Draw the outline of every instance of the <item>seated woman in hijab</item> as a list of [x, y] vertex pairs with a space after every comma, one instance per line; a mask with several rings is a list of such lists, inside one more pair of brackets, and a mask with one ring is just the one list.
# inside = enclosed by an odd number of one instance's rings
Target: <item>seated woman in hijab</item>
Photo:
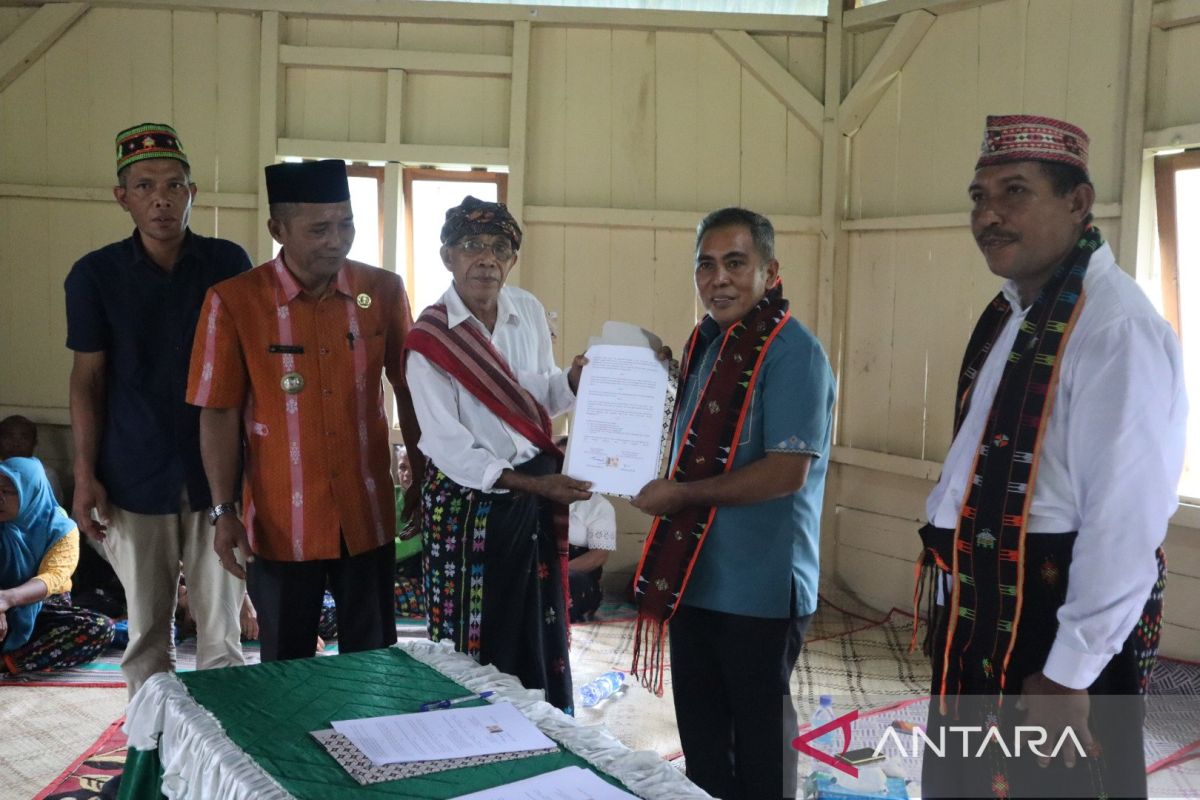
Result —
[[79, 556], [79, 534], [75, 524], [56, 502], [41, 462], [34, 458], [14, 457], [0, 462], [0, 673], [41, 672], [69, 668], [95, 659], [113, 639], [113, 623], [107, 616], [71, 606], [68, 593]]

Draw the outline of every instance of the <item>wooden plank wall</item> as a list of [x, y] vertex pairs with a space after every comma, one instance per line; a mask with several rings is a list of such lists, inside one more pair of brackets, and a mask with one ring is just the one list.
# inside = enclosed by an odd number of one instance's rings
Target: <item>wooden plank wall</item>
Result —
[[[378, 18], [345, 19], [285, 12], [178, 10], [107, 0], [96, 4], [0, 95], [0, 284], [21, 289], [0, 294], [0, 412], [26, 411], [44, 423], [66, 423], [67, 354], [61, 280], [80, 253], [128, 234], [129, 220], [109, 198], [114, 131], [141, 119], [174, 121], [186, 141], [202, 196], [192, 225], [260, 249], [258, 194], [261, 163], [277, 140], [336, 150], [322, 155], [396, 152], [504, 154], [517, 131], [513, 176], [528, 234], [514, 278], [560, 315], [560, 361], [579, 351], [604, 320], [617, 317], [652, 328], [678, 347], [698, 314], [691, 277], [692, 225], [712, 207], [739, 203], [785, 220], [777, 245], [796, 315], [815, 331], [822, 302], [834, 315], [820, 323], [840, 376], [838, 445], [827, 494], [822, 566], [881, 610], [909, 602], [915, 526], [948, 444], [955, 369], [970, 326], [999, 283], [987, 273], [968, 233], [965, 193], [986, 113], [1029, 112], [1068, 117], [1090, 131], [1102, 230], [1118, 247], [1138, 177], [1124, 134], [1145, 127], [1147, 143], [1200, 134], [1200, 88], [1192, 76], [1200, 35], [1186, 0], [1155, 3], [1148, 42], [1137, 38], [1138, 21], [1151, 13], [1150, 0], [999, 0], [976, 4], [929, 3], [936, 18], [860, 126], [826, 153], [819, 137], [717, 39], [707, 17], [613, 14], [613, 23], [563, 12], [532, 25], [465, 8], [452, 19], [400, 19], [392, 4], [381, 4]], [[843, 98], [887, 44], [890, 22], [859, 28], [847, 13], [835, 44], [780, 23], [752, 40], [809, 93], [824, 103], [828, 50]], [[529, 41], [526, 93], [512, 85], [525, 66], [495, 75], [278, 64], [278, 98], [259, 72], [281, 46], [519, 58]], [[1165, 651], [1200, 658], [1200, 512], [1180, 514], [1169, 536], [1172, 584]], [[625, 535], [611, 570], [615, 584], [631, 571], [647, 521], [624, 504], [618, 514]], [[27, 7], [0, 7], [0, 43], [34, 13]], [[47, 446], [69, 475], [69, 431], [59, 426]], [[1149, 50], [1146, 87], [1130, 85], [1138, 50]], [[834, 97], [824, 127], [827, 147], [838, 129]], [[259, 106], [279, 101], [277, 131], [258, 130], [273, 118]], [[821, 198], [822, 171], [842, 169], [826, 183], [834, 197]], [[818, 281], [818, 264], [831, 264], [826, 290]]]
[[[0, 196], [0, 281], [21, 291], [0, 293], [0, 333], [7, 355], [0, 369], [0, 407], [44, 409], [43, 418], [64, 422], [70, 355], [64, 346], [66, 332], [61, 285], [74, 260], [89, 250], [130, 234], [130, 219], [111, 199], [115, 163], [114, 134], [123, 127], [144, 120], [173, 121], [180, 129], [201, 194], [256, 191], [257, 168], [254, 147], [257, 125], [258, 17], [252, 14], [114, 9], [91, 9], [0, 95], [0, 185], [94, 189], [97, 199], [66, 200]], [[252, 243], [255, 221], [252, 209], [196, 208], [191, 221], [195, 230]], [[138, 47], [131, 46], [131, 31], [137, 31]]]
[[[819, 205], [820, 144], [810, 132], [734, 60], [710, 34], [547, 27], [533, 30], [530, 70], [527, 206], [693, 211], [740, 203], [768, 214], [816, 215]], [[636, 222], [639, 227], [605, 224], [577, 212], [568, 224], [529, 222], [529, 241], [519, 269], [519, 280], [559, 314], [563, 358], [579, 350], [607, 318], [620, 318], [651, 328], [678, 347], [697, 317], [691, 267], [693, 233]], [[809, 234], [780, 234], [777, 245], [789, 294], [802, 321], [815, 326], [817, 236]], [[764, 41], [798, 78], [820, 85], [822, 41], [815, 37], [780, 37]]]
[[[1152, 30], [1146, 120], [1148, 131], [1200, 124], [1200, 81], [1195, 80], [1194, 70], [1187, 70], [1183, 65], [1194, 62], [1196, 53], [1200, 51], [1200, 24], [1191, 24], [1170, 28]], [[1180, 143], [1193, 145], [1198, 142], [1189, 140]], [[1164, 8], [1167, 3], [1158, 3], [1157, 8]]]
[[[680, 342], [697, 315], [690, 273], [691, 235], [672, 224], [665, 228], [597, 224], [575, 208], [699, 211], [739, 202], [772, 214], [813, 215], [818, 212], [820, 148], [818, 139], [721, 48], [710, 33], [550, 26], [533, 30], [529, 85], [527, 204], [566, 209], [569, 224], [530, 224], [529, 243], [514, 278], [536, 291], [564, 320], [563, 351], [579, 349], [610, 313], [659, 330], [668, 341]], [[112, 136], [122, 125], [145, 119], [172, 120], [185, 141], [201, 193], [256, 193], [258, 186], [258, 87], [260, 18], [258, 14], [106, 8], [93, 8], [0, 96], [0, 133], [8, 144], [0, 155], [0, 185], [92, 189], [81, 201], [0, 196], [0, 269], [26, 291], [0, 299], [6, 342], [54, 342], [50, 348], [15, 348], [17, 356], [0, 367], [0, 407], [64, 410], [69, 354], [59, 346], [65, 335], [60, 285], [73, 260], [89, 249], [127, 234], [128, 219], [107, 197], [112, 180]], [[385, 71], [289, 66], [284, 71], [281, 139], [382, 143], [386, 137], [387, 75]], [[510, 78], [413, 74], [405, 76], [401, 118], [404, 143], [504, 148], [508, 139]], [[510, 55], [512, 25], [283, 17], [281, 44], [291, 45]], [[816, 235], [780, 235], [784, 271], [799, 317], [814, 325]], [[759, 42], [805, 84], [820, 90], [823, 70], [821, 37], [763, 36]], [[258, 222], [252, 208], [199, 207], [193, 213], [194, 229], [235, 239], [254, 253]], [[31, 12], [0, 8], [0, 33], [12, 32]], [[147, 44], [138, 51], [121, 45], [132, 30]]]
[[[386, 18], [352, 20], [285, 14], [265, 25], [263, 14], [105, 7], [93, 7], [0, 96], [0, 136], [25, 147], [5, 147], [0, 160], [0, 187], [43, 187], [82, 194], [82, 200], [10, 196], [0, 189], [0, 278], [23, 291], [0, 295], [0, 330], [12, 356], [0, 362], [0, 412], [26, 411], [41, 422], [66, 424], [68, 366], [61, 283], [74, 260], [89, 250], [129, 234], [128, 217], [111, 201], [113, 133], [142, 119], [173, 121], [185, 141], [205, 206], [192, 213], [196, 231], [233, 238], [254, 254], [259, 247], [257, 203], [243, 201], [258, 192], [262, 141], [301, 142], [331, 156], [394, 145], [475, 148], [504, 153], [509, 144], [512, 77], [500, 76], [280, 64], [278, 130], [260, 135], [259, 80], [264, 35], [292, 48], [345, 48], [359, 54], [403, 52], [514, 56], [514, 24], [469, 19], [408, 21]], [[698, 316], [691, 268], [694, 226], [704, 211], [736, 203], [793, 220], [778, 236], [777, 248], [795, 314], [815, 329], [819, 235], [796, 221], [820, 214], [820, 139], [720, 45], [710, 29], [557, 24], [532, 27], [525, 118], [525, 170], [510, 180], [524, 182], [524, 210], [535, 209], [513, 281], [535, 292], [560, 318], [560, 361], [583, 349], [605, 320], [615, 317], [649, 327], [678, 349]], [[818, 98], [824, 86], [824, 40], [820, 35], [758, 34], [754, 41]], [[633, 570], [647, 519], [622, 503], [622, 548], [610, 570], [618, 583]], [[44, 454], [69, 476], [69, 429], [56, 427], [45, 437]], [[29, 10], [0, 8], [0, 37], [30, 17]], [[133, 30], [145, 44], [140, 51], [124, 46]]]
[[[387, 75], [385, 71], [327, 68], [289, 67], [285, 73], [285, 138], [384, 143], [387, 102]], [[419, 74], [406, 76], [404, 90], [402, 140], [407, 143], [476, 146], [507, 146], [510, 84], [508, 78], [472, 78]], [[512, 26], [415, 24], [381, 20], [350, 21], [285, 16], [284, 43], [290, 45], [473, 54], [510, 55], [512, 46]]]

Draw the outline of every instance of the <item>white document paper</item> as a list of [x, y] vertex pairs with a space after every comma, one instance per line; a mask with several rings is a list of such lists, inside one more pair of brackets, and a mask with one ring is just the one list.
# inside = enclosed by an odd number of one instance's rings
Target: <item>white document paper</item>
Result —
[[456, 758], [542, 749], [556, 745], [511, 703], [496, 703], [485, 706], [413, 713], [355, 720], [333, 721], [331, 726], [348, 739], [376, 765]]
[[578, 389], [564, 472], [575, 478], [592, 482], [592, 491], [621, 496], [633, 496], [650, 481], [659, 476], [670, 381], [668, 365], [658, 359], [656, 350], [645, 344], [609, 344], [602, 341], [593, 343], [586, 352], [588, 363], [583, 369]]
[[591, 771], [577, 766], [571, 766], [502, 786], [461, 796], [454, 800], [638, 800], [635, 796], [607, 783]]

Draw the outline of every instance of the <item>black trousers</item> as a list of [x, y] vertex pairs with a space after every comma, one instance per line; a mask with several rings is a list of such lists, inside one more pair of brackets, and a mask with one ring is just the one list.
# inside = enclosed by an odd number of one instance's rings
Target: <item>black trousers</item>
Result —
[[790, 744], [797, 731], [796, 713], [789, 691], [789, 680], [803, 644], [803, 636], [813, 616], [779, 619], [756, 618], [682, 606], [670, 621], [669, 640], [674, 701], [688, 778], [715, 797], [725, 800], [769, 800], [796, 795], [797, 753]]
[[[602, 566], [587, 572], [570, 569], [568, 578], [571, 603], [569, 611], [570, 620], [572, 624], [585, 621], [597, 611], [603, 600], [603, 590], [600, 583], [603, 573]], [[573, 559], [588, 552], [588, 548], [580, 546], [570, 545], [568, 558]]]
[[258, 557], [248, 565], [247, 586], [258, 614], [262, 662], [314, 656], [323, 597], [328, 584], [337, 606], [339, 652], [346, 653], [386, 647], [396, 642], [394, 607], [395, 552], [393, 543], [353, 556], [347, 553], [343, 542], [343, 556], [337, 559], [291, 562], [273, 561]]

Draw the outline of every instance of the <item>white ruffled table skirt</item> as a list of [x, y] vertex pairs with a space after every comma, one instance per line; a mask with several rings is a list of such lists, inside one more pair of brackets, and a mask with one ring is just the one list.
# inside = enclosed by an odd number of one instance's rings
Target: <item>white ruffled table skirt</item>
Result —
[[[172, 800], [270, 800], [293, 797], [227, 736], [216, 718], [194, 700], [176, 675], [164, 672], [148, 679], [129, 704], [124, 728], [131, 747], [144, 751], [158, 749], [163, 773], [162, 793]], [[524, 688], [517, 679], [454, 651], [448, 643], [400, 642], [395, 647], [474, 692], [493, 691], [495, 700], [512, 702], [547, 735], [601, 771], [617, 779], [645, 800], [687, 800], [711, 797], [653, 752], [630, 750], [600, 726], [585, 726], [541, 699], [541, 692]]]

